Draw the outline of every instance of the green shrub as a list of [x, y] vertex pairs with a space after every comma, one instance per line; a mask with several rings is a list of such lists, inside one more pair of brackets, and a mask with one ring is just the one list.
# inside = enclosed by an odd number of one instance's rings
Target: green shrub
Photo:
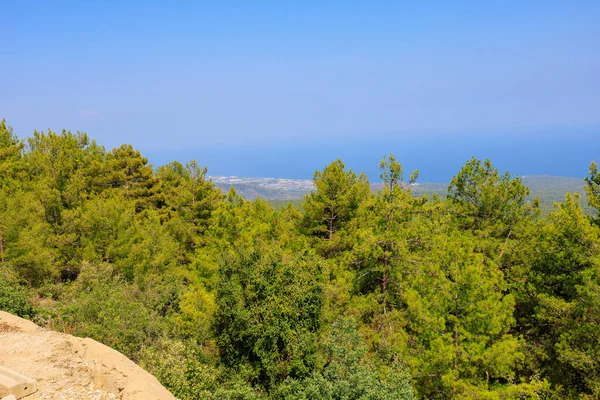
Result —
[[415, 398], [408, 375], [398, 363], [393, 363], [383, 375], [366, 356], [367, 349], [364, 339], [358, 331], [354, 320], [350, 318], [338, 319], [332, 326], [331, 332], [325, 344], [325, 354], [327, 362], [322, 370], [313, 372], [311, 376], [301, 380], [289, 379], [282, 383], [274, 392], [272, 399], [293, 400], [411, 400]]
[[31, 318], [34, 314], [34, 309], [28, 298], [25, 289], [17, 283], [9, 281], [7, 277], [3, 275], [0, 275], [0, 310], [8, 312], [24, 318]]
[[142, 349], [150, 344], [165, 331], [164, 320], [153, 308], [156, 304], [146, 304], [149, 300], [145, 298], [145, 294], [137, 284], [128, 284], [117, 277], [113, 277], [112, 265], [107, 264], [83, 263], [78, 278], [66, 289], [60, 304], [55, 309], [56, 316], [51, 322], [55, 329], [81, 337], [89, 337], [109, 346], [124, 354], [135, 361], [139, 360], [139, 354]]
[[219, 270], [220, 280], [217, 292], [217, 309], [215, 313], [213, 327], [222, 363], [259, 387], [269, 390], [287, 377], [302, 378], [310, 374], [316, 362], [316, 347], [323, 303], [321, 265], [318, 259], [308, 251], [291, 254], [275, 249], [238, 257], [223, 264]]

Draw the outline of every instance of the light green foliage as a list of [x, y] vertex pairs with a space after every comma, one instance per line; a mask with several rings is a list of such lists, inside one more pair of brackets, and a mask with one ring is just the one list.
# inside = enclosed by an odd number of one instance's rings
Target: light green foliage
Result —
[[23, 168], [23, 166], [21, 162], [24, 146], [23, 142], [19, 140], [13, 132], [12, 128], [8, 126], [3, 118], [0, 122], [0, 188], [7, 190], [11, 186], [17, 185], [20, 183], [16, 179], [23, 176], [21, 173]]
[[565, 397], [578, 398], [579, 394], [584, 393], [594, 398], [600, 396], [600, 332], [599, 326], [600, 306], [600, 230], [590, 222], [581, 209], [578, 197], [567, 195], [566, 201], [558, 206], [539, 233], [530, 272], [530, 291], [533, 298], [529, 301], [535, 305], [526, 322], [531, 326], [528, 337], [536, 350], [541, 369], [555, 382], [563, 387]]
[[[141, 347], [150, 343], [164, 330], [160, 316], [151, 306], [156, 304], [145, 304], [148, 300], [145, 293], [141, 292], [138, 285], [130, 285], [122, 283], [117, 277], [113, 277], [112, 265], [84, 263], [77, 280], [63, 290], [61, 304], [45, 311], [53, 317], [53, 327], [69, 333], [85, 337], [90, 337], [114, 348], [137, 361]], [[159, 294], [163, 296], [169, 296], [169, 291]]]
[[143, 351], [141, 365], [160, 380], [163, 384], [170, 388], [171, 392], [181, 400], [204, 398], [209, 398], [210, 394], [214, 392], [220, 384], [218, 377], [219, 372], [211, 362], [211, 357], [205, 353], [202, 348], [193, 342], [171, 339], [162, 337], [152, 346]]
[[536, 246], [536, 258], [533, 266], [532, 277], [539, 291], [551, 295], [560, 297], [568, 301], [573, 300], [577, 295], [577, 286], [583, 282], [580, 273], [593, 267], [596, 261], [596, 256], [600, 251], [598, 237], [598, 229], [592, 226], [582, 211], [578, 197], [567, 195], [565, 202], [558, 205], [556, 211], [550, 214], [547, 222], [540, 232]]
[[264, 398], [259, 391], [255, 389], [237, 375], [230, 376], [225, 368], [215, 366], [215, 353], [209, 348], [200, 346], [192, 342], [162, 338], [153, 346], [145, 350], [142, 357], [141, 365], [159, 379], [178, 398], [183, 400], [208, 399], [219, 400], [223, 399], [240, 400], [252, 400]]
[[123, 269], [123, 274], [130, 280], [138, 276], [145, 276], [149, 274], [164, 274], [171, 271], [175, 266], [180, 246], [174, 238], [170, 236], [166, 227], [161, 224], [159, 215], [156, 210], [145, 210], [136, 216], [133, 224], [126, 233], [127, 237], [127, 241], [124, 245], [124, 251], [127, 256], [115, 263]]
[[54, 278], [58, 277], [60, 273], [55, 263], [57, 256], [56, 250], [51, 244], [52, 230], [50, 225], [46, 222], [44, 209], [34, 192], [17, 191], [11, 194], [0, 190], [0, 229], [2, 229], [2, 237], [0, 243], [0, 260], [12, 268], [21, 279], [31, 284], [39, 284], [49, 277]]
[[225, 202], [215, 211], [212, 225], [207, 233], [208, 239], [212, 244], [224, 249], [230, 249], [238, 247], [246, 248], [250, 251], [263, 241], [270, 239], [270, 234], [272, 231], [272, 226], [269, 220], [272, 214], [273, 210], [266, 201], [258, 199], [252, 202], [244, 201], [232, 188], [229, 192]]
[[526, 199], [529, 194], [529, 190], [522, 182], [521, 178], [512, 178], [508, 172], [500, 175], [488, 158], [483, 162], [472, 157], [452, 180], [448, 189], [450, 199], [461, 206], [458, 212], [461, 217], [461, 221], [468, 227], [476, 229], [489, 229], [495, 237], [505, 237], [510, 234], [512, 228], [522, 219], [533, 213], [537, 207], [537, 201], [528, 206]]
[[[349, 263], [356, 272], [354, 291], [361, 296], [355, 296], [353, 303], [360, 311], [363, 320], [371, 325], [368, 336], [374, 347], [384, 352], [399, 344], [398, 332], [405, 323], [401, 310], [403, 302], [402, 272], [406, 267], [414, 237], [412, 229], [413, 215], [423, 203], [423, 199], [418, 199], [412, 196], [408, 185], [404, 185], [402, 167], [392, 154], [381, 161], [380, 165], [383, 188], [362, 203], [353, 233], [355, 241]], [[415, 171], [411, 176], [410, 183], [414, 183], [419, 172]]]
[[136, 214], [136, 203], [117, 193], [113, 193], [107, 198], [95, 198], [85, 203], [83, 207], [63, 212], [63, 221], [60, 232], [55, 239], [56, 245], [63, 255], [65, 268], [69, 270], [72, 276], [77, 276], [79, 263], [84, 260], [109, 262], [120, 268], [120, 272], [130, 281], [136, 276], [152, 273], [162, 273], [175, 265], [179, 251], [179, 245], [174, 238], [170, 236], [167, 228], [161, 223], [160, 216], [157, 211], [150, 209]]
[[61, 135], [50, 130], [46, 133], [35, 131], [33, 137], [28, 139], [28, 146], [25, 159], [30, 179], [45, 209], [47, 222], [53, 225], [61, 225], [62, 209], [76, 207], [85, 199], [87, 182], [90, 177], [90, 165], [93, 160], [103, 155], [104, 150], [96, 145], [85, 133], [74, 134], [68, 131], [62, 131]]
[[179, 242], [184, 244], [187, 250], [191, 251], [204, 244], [202, 235], [210, 225], [210, 217], [224, 197], [206, 177], [207, 169], [199, 167], [196, 161], [191, 161], [184, 166], [176, 161], [159, 168], [157, 174], [162, 186], [162, 191], [166, 207], [170, 214], [169, 227]]
[[355, 321], [349, 317], [336, 320], [332, 325], [330, 334], [324, 345], [325, 367], [302, 380], [290, 379], [284, 382], [272, 396], [275, 399], [312, 400], [365, 400], [369, 399], [396, 400], [412, 400], [414, 396], [408, 376], [396, 362], [379, 370], [375, 364], [367, 358], [367, 348], [363, 338], [357, 330]]
[[[358, 224], [357, 240], [353, 250], [353, 264], [357, 266], [360, 276], [357, 282], [358, 287], [361, 292], [377, 292], [381, 294], [380, 302], [384, 312], [397, 306], [397, 299], [393, 295], [398, 292], [399, 268], [408, 254], [410, 237], [409, 226], [412, 219], [411, 215], [421, 202], [411, 196], [409, 188], [403, 185], [403, 172], [400, 164], [393, 155], [382, 160], [379, 167], [382, 171], [383, 187], [376, 195], [363, 203]], [[416, 179], [418, 172], [414, 172], [411, 176], [411, 184]]]
[[354, 271], [348, 267], [349, 256], [356, 239], [356, 221], [362, 204], [372, 198], [369, 182], [364, 174], [358, 176], [351, 170], [347, 170], [343, 162], [338, 159], [320, 171], [316, 171], [313, 179], [316, 190], [305, 196], [302, 206], [303, 214], [299, 227], [301, 232], [309, 239], [312, 247], [328, 261], [324, 265], [325, 284], [324, 282], [325, 303], [324, 318], [329, 321], [348, 308], [354, 281]]
[[302, 199], [279, 200], [277, 199], [268, 199], [268, 200], [271, 205], [275, 210], [279, 210], [290, 205], [291, 205], [299, 209], [302, 209]]
[[[577, 196], [569, 196], [543, 219], [523, 180], [499, 173], [488, 160], [470, 159], [451, 182], [448, 198], [415, 195], [417, 172], [404, 184], [401, 164], [392, 154], [380, 162], [382, 186], [373, 193], [365, 174], [356, 175], [338, 159], [314, 175], [315, 191], [306, 196], [301, 206], [273, 206], [261, 199], [246, 201], [234, 190], [223, 196], [196, 161], [170, 163], [154, 170], [143, 155], [128, 144], [108, 152], [82, 132], [36, 132], [23, 142], [3, 120], [0, 124], [0, 308], [29, 318], [56, 330], [94, 338], [121, 351], [158, 377], [179, 399], [598, 399], [600, 392], [600, 228], [582, 210]], [[589, 203], [598, 209], [599, 183], [597, 164], [592, 163], [586, 185]]]
[[468, 393], [487, 393], [502, 388], [503, 384], [515, 381], [515, 369], [524, 359], [522, 342], [509, 333], [514, 323], [513, 315], [514, 297], [505, 293], [506, 286], [503, 276], [497, 265], [475, 250], [472, 238], [449, 232], [435, 237], [428, 255], [418, 262], [412, 271], [407, 272], [408, 288], [405, 293], [407, 324], [406, 328], [408, 349], [407, 359], [413, 368], [419, 392], [427, 398], [441, 399], [459, 395], [469, 397]]
[[120, 249], [126, 241], [126, 232], [130, 230], [134, 222], [135, 214], [134, 205], [118, 193], [105, 198], [92, 198], [81, 207], [64, 213], [64, 221], [62, 227], [62, 238], [63, 242], [59, 248], [65, 253], [65, 258], [72, 260], [79, 265], [83, 259], [93, 261], [115, 263], [122, 258], [127, 256], [127, 252]]

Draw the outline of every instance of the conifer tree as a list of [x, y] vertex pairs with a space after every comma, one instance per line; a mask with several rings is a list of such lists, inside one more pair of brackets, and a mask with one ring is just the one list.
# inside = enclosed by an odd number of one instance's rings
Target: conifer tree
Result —
[[22, 166], [19, 162], [21, 161], [24, 149], [24, 145], [22, 141], [18, 139], [14, 133], [12, 128], [6, 124], [6, 122], [3, 118], [0, 122], [0, 189], [6, 188], [10, 183], [15, 184], [14, 180], [19, 172], [21, 172]]
[[600, 173], [598, 170], [598, 166], [595, 162], [591, 162], [589, 170], [589, 175], [585, 178], [586, 184], [585, 189], [587, 196], [589, 205], [597, 210], [598, 214], [597, 218], [600, 223]]
[[[356, 241], [353, 249], [350, 263], [356, 270], [356, 278], [355, 287], [357, 292], [363, 295], [361, 310], [371, 323], [372, 332], [370, 336], [375, 340], [374, 346], [380, 348], [389, 347], [397, 340], [396, 335], [405, 322], [401, 312], [402, 304], [402, 270], [407, 267], [412, 238], [411, 225], [413, 214], [422, 203], [422, 200], [411, 196], [410, 187], [403, 182], [403, 172], [400, 164], [391, 153], [389, 157], [384, 157], [380, 164], [383, 187], [371, 198], [362, 203], [354, 234]], [[408, 183], [414, 183], [419, 171], [414, 171]]]
[[164, 200], [159, 192], [159, 187], [153, 173], [152, 166], [148, 164], [148, 159], [142, 156], [140, 152], [136, 150], [130, 145], [122, 145], [108, 153], [100, 175], [99, 175], [93, 185], [104, 190], [108, 188], [122, 190], [127, 199], [133, 199], [136, 203], [136, 210], [139, 212], [146, 208], [161, 208], [164, 204]]
[[160, 182], [161, 188], [165, 201], [165, 209], [173, 212], [177, 215], [170, 218], [169, 224], [181, 242], [186, 243], [187, 248], [190, 252], [202, 242], [200, 236], [209, 226], [212, 213], [224, 197], [206, 176], [208, 168], [200, 168], [194, 159], [184, 166], [176, 161], [160, 167], [157, 172], [157, 177]]
[[524, 333], [534, 349], [534, 355], [544, 376], [557, 387], [562, 387], [564, 397], [575, 398], [584, 393], [592, 398], [600, 397], [600, 331], [599, 327], [600, 305], [600, 230], [590, 222], [580, 206], [578, 197], [568, 194], [565, 202], [558, 205], [540, 231], [534, 246], [535, 251], [529, 271], [530, 317], [524, 321], [530, 329]]
[[349, 224], [357, 215], [358, 209], [361, 203], [370, 196], [371, 192], [368, 180], [364, 174], [358, 176], [351, 170], [346, 170], [344, 163], [338, 159], [320, 171], [316, 171], [313, 178], [315, 190], [304, 198], [303, 208], [305, 212], [304, 226], [307, 234], [317, 239], [317, 247], [321, 253], [329, 257], [337, 254], [348, 247], [347, 239], [345, 230]]
[[494, 237], [501, 238], [506, 238], [510, 237], [515, 226], [522, 220], [534, 214], [537, 207], [537, 201], [530, 204], [526, 201], [530, 190], [523, 184], [522, 179], [518, 177], [512, 178], [508, 172], [501, 175], [488, 158], [484, 162], [472, 157], [452, 180], [448, 189], [448, 198], [461, 208], [457, 211], [462, 224], [469, 229], [486, 230]]
[[412, 369], [417, 389], [421, 396], [429, 399], [466, 398], [509, 398], [506, 393], [531, 392], [534, 399], [549, 388], [541, 381], [523, 382], [517, 381], [517, 372], [524, 359], [524, 343], [510, 332], [515, 323], [513, 315], [515, 302], [514, 296], [505, 292], [507, 287], [503, 273], [493, 261], [476, 251], [477, 239], [467, 233], [445, 230], [431, 236], [432, 242], [428, 244], [429, 250], [405, 276], [408, 281], [404, 296], [406, 307], [406, 343], [405, 354]]

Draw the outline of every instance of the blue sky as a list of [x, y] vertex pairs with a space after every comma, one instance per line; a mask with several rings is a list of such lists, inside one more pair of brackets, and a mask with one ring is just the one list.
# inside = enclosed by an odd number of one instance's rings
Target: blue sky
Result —
[[521, 174], [540, 173], [583, 176], [591, 159], [600, 159], [600, 1], [355, 1], [249, 2], [83, 1], [0, 1], [0, 112], [22, 137], [37, 129], [85, 131], [109, 149], [124, 142], [141, 149], [155, 163], [196, 158], [216, 174], [309, 177], [327, 162], [342, 156], [352, 168], [375, 174], [378, 158], [392, 151], [409, 167], [422, 169], [424, 180], [447, 180], [470, 155], [492, 158], [499, 166]]

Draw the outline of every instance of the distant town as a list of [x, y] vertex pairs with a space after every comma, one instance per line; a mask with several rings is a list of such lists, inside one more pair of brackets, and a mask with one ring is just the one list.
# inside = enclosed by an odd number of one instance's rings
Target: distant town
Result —
[[[215, 185], [222, 189], [227, 189], [233, 185], [238, 191], [250, 187], [266, 192], [262, 194], [271, 194], [284, 192], [295, 194], [300, 198], [304, 194], [314, 190], [314, 185], [312, 180], [302, 180], [279, 178], [264, 178], [250, 177], [228, 176], [211, 176], [210, 178]], [[275, 198], [282, 197], [275, 195]], [[285, 198], [290, 196], [282, 196]]]
[[251, 184], [270, 189], [297, 191], [310, 191], [314, 189], [314, 185], [312, 180], [302, 180], [278, 178], [263, 178], [249, 177], [227, 176], [212, 176], [211, 178], [214, 184], [226, 184], [230, 185]]

